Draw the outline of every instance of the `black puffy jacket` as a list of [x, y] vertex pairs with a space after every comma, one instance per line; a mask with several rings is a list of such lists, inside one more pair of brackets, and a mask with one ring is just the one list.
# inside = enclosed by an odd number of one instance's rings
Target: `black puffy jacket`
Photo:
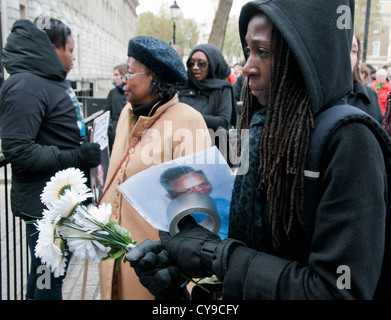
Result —
[[73, 151], [81, 146], [81, 139], [76, 110], [77, 99], [74, 92], [66, 80], [66, 70], [54, 49], [46, 33], [29, 20], [20, 19], [14, 23], [3, 52], [3, 63], [10, 76], [1, 88], [0, 97], [0, 119], [2, 151], [12, 168], [12, 179], [11, 204], [14, 215], [29, 219], [22, 214], [40, 217], [44, 207], [40, 200], [40, 196], [46, 184], [55, 173], [59, 170], [78, 165], [78, 160]]

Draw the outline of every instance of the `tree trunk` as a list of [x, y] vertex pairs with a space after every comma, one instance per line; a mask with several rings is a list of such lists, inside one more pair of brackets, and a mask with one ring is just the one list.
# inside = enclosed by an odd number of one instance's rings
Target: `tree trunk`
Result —
[[211, 33], [209, 39], [209, 43], [215, 45], [221, 52], [223, 49], [226, 29], [229, 17], [233, 2], [233, 0], [220, 0], [213, 24]]

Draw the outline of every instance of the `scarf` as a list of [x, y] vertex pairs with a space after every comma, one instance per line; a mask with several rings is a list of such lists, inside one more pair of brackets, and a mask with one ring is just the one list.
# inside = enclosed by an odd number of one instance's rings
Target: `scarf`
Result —
[[[263, 227], [263, 213], [265, 210], [262, 203], [262, 196], [259, 187], [259, 169], [260, 165], [259, 154], [259, 147], [264, 124], [266, 119], [266, 108], [262, 108], [254, 113], [249, 128], [249, 141], [248, 145], [249, 159], [249, 171], [244, 175], [238, 175], [235, 180], [230, 211], [229, 237], [242, 241], [248, 246], [259, 251], [264, 251], [262, 225]], [[247, 151], [244, 143], [242, 153]]]
[[[157, 99], [152, 101], [151, 102], [144, 105], [138, 106], [133, 106], [133, 113], [138, 116], [151, 117], [155, 114], [156, 110], [162, 105], [165, 103], [162, 101], [159, 102], [160, 99]], [[152, 110], [152, 109], [158, 102], [158, 105]]]
[[114, 83], [116, 82], [113, 82], [114, 86], [119, 90], [123, 91], [124, 85], [125, 84], [117, 85]]

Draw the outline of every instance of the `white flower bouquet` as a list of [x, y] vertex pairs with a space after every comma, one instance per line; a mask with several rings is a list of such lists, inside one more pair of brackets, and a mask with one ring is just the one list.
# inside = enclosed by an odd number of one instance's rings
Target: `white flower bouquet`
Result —
[[63, 276], [65, 272], [67, 257], [70, 251], [77, 258], [94, 262], [110, 259], [116, 259], [116, 270], [127, 252], [137, 244], [132, 239], [130, 233], [116, 223], [110, 220], [111, 210], [111, 205], [102, 204], [98, 207], [91, 205], [87, 207], [82, 203], [93, 196], [91, 191], [86, 185], [87, 180], [81, 170], [71, 168], [59, 172], [48, 182], [41, 195], [41, 201], [48, 208], [44, 210], [42, 219], [37, 220], [36, 225], [39, 235], [34, 254], [53, 272], [55, 277]]

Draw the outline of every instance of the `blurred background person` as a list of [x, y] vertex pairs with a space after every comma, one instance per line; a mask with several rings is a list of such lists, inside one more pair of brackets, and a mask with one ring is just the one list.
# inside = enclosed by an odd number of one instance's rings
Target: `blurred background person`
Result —
[[127, 102], [125, 94], [123, 90], [124, 86], [123, 82], [121, 78], [127, 73], [127, 65], [125, 64], [114, 67], [113, 72], [113, 82], [115, 87], [109, 92], [106, 103], [105, 111], [110, 111], [109, 141], [110, 154], [112, 151], [112, 146], [114, 142], [118, 120], [121, 113], [123, 109]]
[[376, 80], [373, 81], [371, 86], [373, 90], [377, 93], [378, 97], [378, 99], [382, 113], [383, 114], [385, 113], [385, 109], [387, 102], [388, 92], [390, 92], [391, 90], [391, 86], [388, 80], [387, 79], [387, 71], [384, 69], [379, 69], [376, 73]]
[[237, 80], [237, 78], [235, 72], [235, 70], [232, 66], [231, 68], [231, 73], [228, 77], [227, 80], [232, 86]]
[[191, 52], [187, 61], [188, 73], [188, 87], [180, 87], [179, 96], [180, 101], [189, 105], [196, 109], [202, 114], [209, 129], [216, 130], [220, 128], [229, 129], [236, 126], [236, 104], [234, 99], [232, 86], [227, 80], [231, 73], [231, 68], [228, 64], [220, 51], [214, 46], [210, 44], [202, 44], [195, 47]]
[[373, 91], [373, 89], [363, 84], [360, 73], [360, 65], [359, 63], [361, 55], [360, 52], [360, 41], [358, 37], [354, 34], [353, 38], [351, 54], [351, 61], [353, 77], [353, 91], [349, 95], [347, 100], [348, 104], [356, 107], [362, 110], [370, 115], [374, 118], [382, 125], [383, 119], [383, 114], [380, 108], [376, 92]]
[[360, 77], [363, 84], [367, 87], [371, 87], [372, 81], [371, 72], [369, 68], [367, 66], [365, 62], [362, 62], [360, 66]]
[[235, 63], [233, 67], [234, 68], [234, 72], [237, 79], [238, 78], [243, 74], [243, 70], [245, 63], [246, 62], [241, 62], [239, 63]]
[[171, 44], [171, 47], [177, 52], [183, 62], [184, 55], [184, 51], [182, 47], [176, 44]]

